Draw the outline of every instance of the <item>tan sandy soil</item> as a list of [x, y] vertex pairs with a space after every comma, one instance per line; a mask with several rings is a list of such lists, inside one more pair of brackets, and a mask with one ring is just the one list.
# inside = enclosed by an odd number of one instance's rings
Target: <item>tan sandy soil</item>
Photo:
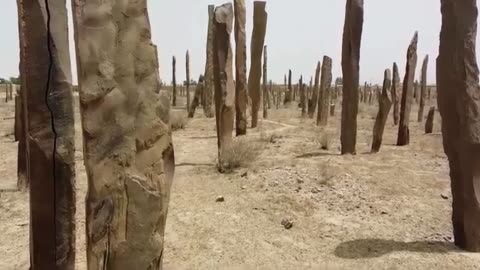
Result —
[[[397, 129], [393, 127], [391, 115], [387, 124], [383, 147], [379, 154], [368, 154], [376, 107], [362, 105], [359, 120], [357, 156], [339, 156], [339, 108], [337, 104], [337, 116], [329, 120], [330, 126], [326, 131], [331, 141], [330, 150], [321, 150], [320, 139], [325, 131], [314, 127], [313, 120], [300, 118], [300, 111], [292, 107], [270, 111], [270, 120], [262, 122], [261, 127], [255, 130], [249, 130], [249, 140], [258, 143], [262, 151], [248, 168], [242, 168], [230, 174], [222, 175], [216, 171], [216, 139], [213, 119], [205, 119], [200, 108], [195, 119], [188, 122], [186, 129], [174, 132], [175, 155], [177, 165], [166, 230], [165, 269], [480, 269], [480, 255], [461, 252], [452, 245], [451, 221], [451, 201], [447, 161], [442, 150], [438, 116], [434, 135], [423, 135], [423, 124], [411, 122], [411, 147], [394, 147]], [[13, 119], [5, 119], [13, 116], [13, 103], [6, 104], [0, 101], [0, 190], [0, 212], [0, 269], [27, 269], [29, 257], [28, 244], [28, 195], [12, 191], [16, 183], [16, 145], [12, 137]], [[77, 109], [77, 152], [77, 269], [85, 270], [85, 225], [84, 200], [87, 184], [81, 149], [81, 128]], [[293, 220], [293, 227], [288, 231], [280, 224], [285, 217]], [[215, 202], [218, 196], [224, 196], [225, 202]], [[411, 119], [416, 119], [416, 106]]]

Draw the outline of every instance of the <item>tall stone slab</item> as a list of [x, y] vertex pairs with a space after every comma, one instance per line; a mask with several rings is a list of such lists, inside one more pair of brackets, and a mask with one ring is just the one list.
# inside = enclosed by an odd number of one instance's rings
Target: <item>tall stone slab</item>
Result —
[[215, 6], [214, 5], [208, 5], [208, 29], [206, 49], [206, 63], [204, 75], [205, 79], [205, 90], [203, 96], [203, 107], [204, 113], [207, 118], [214, 118], [214, 112], [212, 107], [214, 96], [214, 86], [215, 88], [214, 79], [213, 60], [214, 48], [215, 20], [214, 10]]
[[265, 44], [263, 51], [263, 77], [262, 86], [263, 92], [262, 97], [263, 105], [262, 103], [263, 109], [263, 118], [266, 119], [268, 118], [269, 99], [268, 82], [268, 60], [267, 47]]
[[429, 134], [433, 133], [434, 122], [435, 112], [436, 109], [435, 106], [432, 106], [429, 111], [427, 117], [427, 119], [425, 125], [425, 134]]
[[252, 128], [257, 127], [258, 121], [258, 113], [260, 108], [262, 97], [261, 85], [262, 71], [262, 57], [266, 32], [267, 22], [266, 1], [254, 1], [254, 5], [253, 28], [251, 42], [251, 66], [248, 81], [249, 95], [252, 101]]
[[301, 76], [299, 80], [298, 87], [298, 89], [300, 97], [300, 102], [299, 104], [302, 112], [302, 116], [303, 118], [306, 114], [306, 100], [307, 98], [305, 86], [303, 82], [303, 76]]
[[394, 61], [392, 70], [393, 72], [392, 85], [391, 92], [393, 107], [393, 116], [394, 124], [395, 126], [399, 124], [400, 116], [400, 103], [401, 99], [400, 92], [400, 79], [398, 67], [396, 63]]
[[150, 26], [146, 1], [132, 1], [114, 0], [106, 1], [72, 0], [74, 19], [80, 101], [83, 133], [85, 165], [88, 179], [88, 191], [86, 199], [86, 216], [87, 270], [112, 269], [120, 270], [135, 269], [162, 269], [162, 265], [165, 225], [174, 170], [174, 153], [169, 124], [169, 104], [161, 94], [156, 91], [158, 75], [155, 46], [152, 44]]
[[186, 94], [186, 101], [187, 103], [186, 105], [187, 115], [190, 107], [190, 68], [190, 57], [189, 52], [187, 49], [186, 56]]
[[319, 60], [315, 71], [315, 77], [314, 84], [312, 92], [312, 96], [310, 100], [311, 104], [310, 103], [308, 114], [309, 118], [313, 118], [317, 107], [318, 100], [319, 94], [320, 80], [321, 64]]
[[233, 124], [234, 118], [235, 90], [232, 67], [233, 63], [233, 56], [230, 41], [230, 37], [232, 29], [234, 16], [232, 4], [228, 3], [216, 7], [215, 12], [214, 58], [215, 102], [217, 138], [219, 157], [219, 169], [222, 173], [226, 165], [222, 157], [224, 151], [230, 147], [232, 140]]
[[326, 126], [328, 123], [328, 119], [330, 107], [330, 101], [332, 77], [332, 59], [327, 56], [323, 57], [321, 80], [320, 87], [320, 91], [318, 103], [317, 126]]
[[342, 54], [343, 88], [342, 117], [341, 118], [341, 154], [356, 154], [356, 149], [357, 125], [358, 103], [359, 75], [360, 65], [360, 51], [363, 26], [363, 19], [364, 13], [363, 4], [363, 0], [346, 0], [346, 6], [345, 19], [343, 35]]
[[404, 79], [403, 84], [400, 118], [397, 145], [402, 146], [408, 145], [410, 141], [409, 129], [409, 125], [412, 102], [413, 102], [414, 82], [415, 73], [417, 62], [417, 52], [418, 34], [416, 31], [408, 48], [407, 55], [407, 59], [406, 70]]
[[426, 55], [423, 62], [422, 66], [421, 75], [421, 83], [420, 81], [421, 87], [420, 94], [419, 99], [420, 99], [419, 103], [418, 118], [417, 117], [418, 122], [423, 122], [425, 103], [426, 105], [427, 93], [427, 73], [428, 67], [429, 57], [430, 56]]
[[67, 9], [65, 0], [56, 1], [50, 0], [18, 0], [19, 12], [21, 74], [25, 105], [27, 138], [26, 145], [28, 177], [30, 181], [30, 254], [31, 269], [74, 269], [75, 255], [75, 171], [74, 120], [71, 69], [68, 36]]
[[247, 135], [247, 104], [248, 100], [247, 69], [246, 32], [246, 9], [245, 0], [234, 0], [235, 23], [234, 34], [235, 35], [236, 51], [235, 59], [236, 71], [235, 97], [236, 121], [236, 136]]
[[389, 91], [391, 88], [392, 77], [391, 73], [388, 68], [384, 73], [384, 78], [382, 90], [381, 94], [378, 99], [379, 108], [374, 126], [373, 133], [372, 152], [375, 153], [379, 152], [382, 144], [384, 131], [387, 120], [390, 110], [392, 106], [392, 102], [389, 96]]
[[480, 252], [480, 194], [478, 190], [480, 183], [480, 123], [479, 78], [479, 72], [476, 60], [476, 50], [477, 20], [478, 14], [477, 1], [473, 0], [441, 0], [442, 24], [440, 39], [439, 55], [437, 59], [437, 85], [438, 103], [442, 121], [442, 130], [444, 149], [449, 160], [453, 207], [452, 221], [455, 244], [462, 249], [472, 252]]
[[172, 106], [176, 106], [177, 104], [176, 100], [177, 98], [177, 90], [176, 73], [176, 58], [174, 55], [172, 58], [172, 90], [173, 88], [172, 97]]

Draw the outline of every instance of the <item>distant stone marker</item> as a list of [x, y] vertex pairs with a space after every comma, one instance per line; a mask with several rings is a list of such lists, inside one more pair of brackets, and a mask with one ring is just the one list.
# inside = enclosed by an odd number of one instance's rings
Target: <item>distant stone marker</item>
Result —
[[382, 144], [383, 137], [385, 126], [392, 104], [392, 102], [389, 96], [389, 90], [391, 87], [391, 81], [392, 79], [390, 69], [386, 69], [384, 74], [384, 78], [382, 90], [381, 94], [378, 99], [379, 107], [378, 113], [376, 119], [374, 126], [373, 133], [372, 152], [375, 153], [379, 152]]

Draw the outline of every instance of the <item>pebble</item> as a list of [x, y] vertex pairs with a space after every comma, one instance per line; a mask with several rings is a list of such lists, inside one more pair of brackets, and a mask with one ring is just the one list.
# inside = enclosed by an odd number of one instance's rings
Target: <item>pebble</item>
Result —
[[226, 199], [222, 196], [218, 196], [216, 199], [216, 202], [224, 202], [225, 200]]
[[444, 194], [441, 194], [441, 196], [444, 200], [448, 200], [449, 199], [448, 195]]
[[292, 219], [286, 218], [281, 221], [281, 225], [285, 227], [284, 228], [288, 230], [292, 228], [293, 226], [293, 222], [290, 220]]

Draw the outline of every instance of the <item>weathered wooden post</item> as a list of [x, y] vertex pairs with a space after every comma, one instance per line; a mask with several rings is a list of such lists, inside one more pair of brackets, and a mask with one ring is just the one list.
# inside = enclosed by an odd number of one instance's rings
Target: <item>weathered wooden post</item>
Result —
[[328, 119], [330, 107], [330, 91], [332, 79], [332, 60], [329, 56], [324, 56], [322, 63], [322, 70], [320, 87], [320, 91], [318, 103], [317, 126], [326, 126], [328, 123]]
[[75, 257], [75, 181], [74, 138], [74, 121], [70, 58], [69, 50], [66, 1], [33, 0], [31, 1], [18, 1], [21, 72], [24, 93], [26, 129], [28, 133], [26, 146], [28, 175], [30, 182], [30, 255], [31, 269], [74, 269]]
[[235, 30], [236, 54], [235, 58], [236, 70], [235, 100], [236, 106], [236, 136], [247, 135], [247, 101], [248, 97], [247, 84], [247, 70], [246, 39], [246, 34], [245, 30], [246, 26], [246, 11], [245, 0], [234, 0], [235, 24]]
[[476, 52], [477, 18], [478, 14], [477, 1], [473, 0], [456, 1], [452, 0], [441, 0], [442, 22], [439, 53], [437, 60], [437, 79], [438, 103], [442, 119], [442, 131], [444, 148], [449, 160], [452, 192], [453, 208], [452, 220], [455, 243], [458, 247], [471, 252], [480, 252], [480, 194], [478, 190], [480, 183], [480, 133], [480, 123], [478, 114], [480, 103], [478, 98], [479, 88], [478, 69], [475, 56]]
[[80, 101], [84, 139], [84, 154], [89, 186], [86, 200], [87, 266], [88, 270], [113, 269], [162, 269], [164, 234], [170, 192], [174, 171], [174, 153], [168, 119], [169, 103], [156, 91], [157, 85], [158, 69], [155, 63], [155, 48], [152, 44], [148, 16], [147, 1], [127, 1], [119, 0], [103, 1], [73, 0], [73, 5]]
[[427, 120], [425, 124], [425, 132], [426, 134], [430, 134], [433, 133], [434, 118], [435, 114], [435, 106], [432, 106], [429, 111], [428, 113]]
[[321, 64], [319, 60], [315, 71], [315, 79], [313, 88], [312, 92], [312, 96], [310, 100], [311, 104], [309, 107], [309, 109], [308, 114], [309, 118], [313, 118], [315, 113], [319, 97], [320, 77], [321, 68]]
[[364, 13], [363, 6], [363, 0], [347, 0], [343, 35], [342, 56], [343, 86], [342, 118], [341, 123], [341, 154], [356, 154], [356, 149], [357, 119], [358, 107], [359, 69], [361, 40], [363, 27], [363, 17]]
[[392, 102], [389, 96], [389, 90], [391, 87], [391, 73], [389, 69], [386, 69], [384, 75], [383, 88], [378, 100], [379, 108], [378, 112], [374, 126], [373, 133], [372, 152], [375, 153], [379, 152], [382, 144], [383, 137], [385, 126], [392, 104]]
[[186, 84], [185, 88], [186, 94], [186, 100], [187, 104], [186, 106], [187, 114], [188, 114], [190, 106], [190, 67], [190, 59], [189, 52], [187, 49], [186, 56]]
[[419, 98], [420, 100], [419, 104], [418, 117], [418, 122], [422, 122], [423, 120], [424, 113], [424, 109], [427, 97], [427, 73], [429, 57], [430, 56], [426, 55], [423, 62], [421, 73], [421, 90], [419, 94]]
[[252, 101], [252, 128], [257, 127], [258, 121], [258, 114], [262, 98], [261, 84], [262, 70], [262, 59], [267, 23], [267, 13], [265, 10], [266, 6], [266, 2], [262, 1], [254, 1], [254, 8], [253, 27], [251, 43], [251, 64], [248, 82], [249, 94]]
[[207, 118], [211, 118], [215, 116], [212, 108], [214, 92], [213, 63], [214, 40], [215, 24], [215, 17], [214, 13], [215, 5], [208, 5], [208, 15], [209, 19], [208, 26], [207, 42], [206, 49], [206, 55], [205, 78], [205, 90], [203, 96], [203, 107], [204, 113]]
[[409, 130], [409, 125], [410, 115], [413, 98], [413, 92], [415, 72], [417, 61], [417, 52], [418, 34], [416, 31], [408, 48], [407, 54], [407, 58], [406, 71], [403, 84], [403, 88], [401, 104], [401, 108], [399, 128], [397, 144], [399, 146], [403, 146], [408, 145], [410, 141]]
[[176, 58], [174, 55], [172, 58], [172, 85], [173, 89], [172, 94], [172, 106], [176, 106], [177, 89], [176, 80]]
[[268, 59], [267, 51], [267, 47], [265, 44], [263, 51], [263, 84], [262, 82], [263, 89], [263, 93], [262, 97], [263, 103], [263, 118], [266, 119], [268, 118], [268, 104], [269, 100], [268, 83], [267, 71], [268, 65], [267, 63]]
[[217, 137], [219, 156], [219, 161], [218, 168], [222, 173], [228, 164], [224, 164], [223, 156], [223, 152], [231, 146], [232, 138], [234, 115], [235, 93], [235, 87], [233, 81], [233, 77], [232, 64], [233, 58], [230, 40], [230, 35], [232, 30], [234, 14], [232, 4], [228, 3], [216, 7], [215, 12], [214, 58], [213, 64], [214, 68], [215, 94], [215, 104], [217, 133]]
[[393, 107], [393, 114], [394, 126], [398, 125], [400, 117], [400, 99], [401, 101], [400, 92], [400, 80], [398, 68], [397, 64], [394, 61], [393, 66], [393, 75], [391, 92]]

